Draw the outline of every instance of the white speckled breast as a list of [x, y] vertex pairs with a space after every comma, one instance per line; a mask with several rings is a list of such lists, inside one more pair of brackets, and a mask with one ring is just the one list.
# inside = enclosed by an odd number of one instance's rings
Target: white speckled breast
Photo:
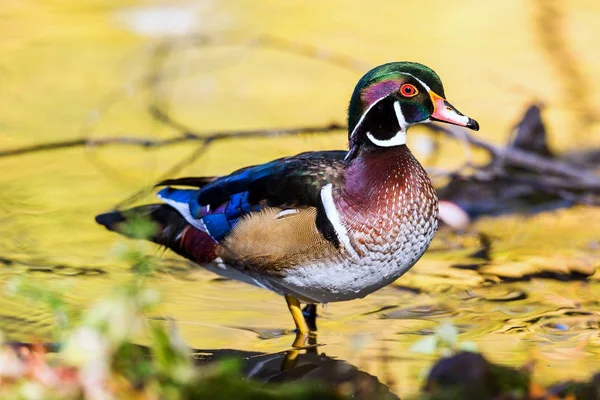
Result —
[[411, 268], [425, 252], [437, 230], [438, 212], [437, 195], [425, 171], [404, 145], [390, 150], [363, 157], [360, 164], [349, 167], [345, 188], [334, 188], [333, 199], [354, 251], [341, 250], [339, 257], [332, 259], [315, 260], [308, 265], [301, 265], [286, 271], [286, 275], [280, 278], [269, 278], [264, 283], [275, 291], [292, 294], [304, 301], [323, 303], [348, 300], [363, 297], [391, 283]]

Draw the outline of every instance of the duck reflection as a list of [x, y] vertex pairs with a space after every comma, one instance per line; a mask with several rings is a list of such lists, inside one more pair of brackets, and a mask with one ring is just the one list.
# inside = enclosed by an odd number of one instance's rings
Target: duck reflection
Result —
[[324, 347], [318, 347], [316, 334], [312, 334], [307, 338], [297, 334], [290, 350], [274, 353], [249, 352], [230, 349], [206, 350], [195, 350], [195, 354], [199, 364], [210, 363], [221, 359], [234, 358], [242, 360], [242, 370], [245, 377], [263, 382], [278, 383], [297, 381], [311, 382], [315, 384], [352, 398], [361, 399], [398, 399], [384, 383], [380, 382], [378, 378], [363, 371], [345, 361], [328, 356], [323, 352], [318, 351]]

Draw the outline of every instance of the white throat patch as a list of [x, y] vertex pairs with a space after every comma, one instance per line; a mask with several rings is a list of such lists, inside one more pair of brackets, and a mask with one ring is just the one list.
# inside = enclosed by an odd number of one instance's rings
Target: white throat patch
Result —
[[407, 124], [398, 101], [396, 101], [393, 106], [400, 129], [396, 134], [389, 139], [381, 140], [376, 138], [369, 132], [366, 134], [370, 141], [374, 144], [381, 147], [390, 147], [402, 145], [406, 145], [406, 132]]
[[390, 147], [402, 145], [406, 145], [406, 132], [402, 131], [398, 131], [392, 138], [385, 140], [380, 140], [376, 138], [369, 132], [367, 132], [367, 136], [372, 143], [380, 147]]

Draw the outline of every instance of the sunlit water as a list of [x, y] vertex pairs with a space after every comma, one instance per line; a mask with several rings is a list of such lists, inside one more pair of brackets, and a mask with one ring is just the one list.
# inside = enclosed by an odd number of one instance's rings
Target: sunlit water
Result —
[[[449, 100], [480, 122], [483, 135], [500, 143], [523, 108], [534, 97], [545, 100], [553, 145], [566, 149], [599, 143], [596, 126], [584, 135], [568, 131], [574, 114], [563, 102], [556, 80], [530, 29], [534, 13], [515, 0], [490, 8], [479, 1], [435, 2], [425, 9], [393, 1], [374, 9], [326, 1], [319, 10], [303, 3], [205, 2], [172, 6], [94, 2], [87, 4], [45, 1], [35, 5], [9, 1], [0, 12], [1, 75], [0, 149], [77, 137], [133, 136], [160, 139], [179, 133], [156, 122], [146, 110], [156, 100], [178, 120], [200, 131], [322, 125], [344, 121], [346, 102], [357, 79], [365, 70], [360, 62], [332, 65], [325, 50], [345, 53], [370, 65], [397, 59], [417, 60], [433, 66], [443, 78]], [[374, 376], [399, 396], [416, 392], [434, 357], [412, 353], [408, 348], [448, 318], [460, 329], [460, 341], [473, 341], [492, 360], [515, 366], [536, 360], [535, 378], [542, 383], [585, 377], [600, 369], [599, 240], [600, 213], [594, 208], [581, 207], [525, 218], [521, 216], [479, 220], [463, 237], [440, 231], [427, 255], [401, 280], [364, 299], [320, 307], [318, 351]], [[0, 283], [4, 285], [17, 275], [62, 291], [73, 310], [80, 310], [131, 277], [127, 263], [118, 257], [124, 246], [139, 246], [95, 225], [93, 218], [157, 179], [196, 149], [195, 143], [152, 149], [123, 146], [66, 149], [0, 159]], [[144, 253], [161, 256], [160, 271], [149, 283], [163, 295], [161, 305], [151, 318], [173, 318], [189, 346], [206, 351], [229, 349], [247, 354], [280, 352], [289, 348], [293, 338], [288, 332], [292, 322], [281, 297], [241, 283], [217, 279], [168, 252], [164, 254], [151, 245], [140, 245]], [[219, 142], [176, 175], [210, 175], [226, 173], [241, 166], [307, 150], [344, 148], [346, 134], [341, 133]], [[5, 294], [0, 301], [0, 328], [10, 340], [51, 340], [54, 321], [48, 309]], [[569, 13], [569, 37], [587, 72], [600, 68], [600, 56], [585, 51], [597, 37], [599, 6], [579, 1]], [[161, 41], [192, 33], [219, 34], [226, 46], [179, 46], [166, 61], [160, 83], [150, 90], [143, 80], [156, 65], [155, 48]], [[263, 32], [323, 49], [318, 60], [280, 49], [240, 46]], [[460, 145], [443, 142], [435, 167], [452, 167], [464, 160]], [[478, 256], [480, 231], [493, 239], [488, 261]], [[424, 151], [419, 158], [434, 162]], [[590, 95], [597, 103], [599, 90]]]

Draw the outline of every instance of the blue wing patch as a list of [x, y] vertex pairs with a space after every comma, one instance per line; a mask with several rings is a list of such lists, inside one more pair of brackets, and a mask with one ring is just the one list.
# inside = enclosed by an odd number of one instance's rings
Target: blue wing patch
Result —
[[183, 178], [164, 181], [173, 185], [196, 185], [196, 189], [190, 190], [175, 189], [170, 187], [159, 192], [158, 197], [179, 211], [189, 223], [207, 233], [218, 242], [226, 237], [241, 217], [267, 206], [318, 206], [320, 201], [320, 190], [323, 185], [343, 179], [345, 151], [305, 152], [291, 157], [286, 157], [263, 164], [244, 168], [236, 171], [229, 175], [218, 178]]
[[251, 205], [248, 200], [249, 195], [248, 192], [237, 193], [230, 196], [228, 200], [223, 204], [213, 209], [207, 206], [203, 206], [198, 203], [198, 198], [201, 190], [188, 190], [180, 189], [166, 188], [158, 192], [157, 196], [165, 202], [173, 207], [191, 224], [197, 228], [208, 233], [214, 240], [218, 242], [225, 238], [242, 216], [253, 211], [260, 211], [261, 205]]

